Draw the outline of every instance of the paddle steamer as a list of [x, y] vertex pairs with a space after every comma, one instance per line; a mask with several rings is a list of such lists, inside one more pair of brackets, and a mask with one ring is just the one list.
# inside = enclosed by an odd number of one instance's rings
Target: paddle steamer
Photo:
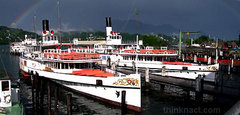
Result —
[[[127, 108], [140, 112], [141, 110], [141, 81], [140, 74], [132, 74], [128, 75], [111, 70], [111, 69], [100, 67], [101, 61], [100, 54], [96, 53], [95, 50], [89, 49], [78, 48], [74, 48], [69, 45], [69, 47], [65, 49], [62, 47], [58, 47], [55, 49], [45, 48], [41, 46], [41, 50], [27, 53], [19, 57], [20, 59], [20, 68], [24, 73], [33, 74], [37, 76], [42, 76], [51, 80], [64, 86], [72, 89], [80, 93], [117, 105], [121, 106], [121, 101], [122, 91], [126, 92], [126, 102]], [[43, 28], [43, 43], [50, 43], [46, 41], [53, 40], [57, 40], [51, 34], [48, 30], [48, 28]], [[47, 45], [51, 47], [51, 43]]]

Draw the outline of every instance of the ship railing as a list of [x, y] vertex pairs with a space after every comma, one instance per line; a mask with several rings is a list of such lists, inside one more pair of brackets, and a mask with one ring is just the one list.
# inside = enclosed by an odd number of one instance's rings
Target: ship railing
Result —
[[78, 52], [91, 53], [95, 53], [95, 50], [94, 49], [86, 48], [80, 48], [82, 49], [76, 48], [72, 48], [71, 51], [74, 52]]
[[[138, 54], [151, 54], [149, 55], [153, 54], [155, 55], [158, 54], [162, 55], [163, 54], [178, 54], [177, 50], [176, 52], [161, 52], [157, 53], [151, 52], [146, 52], [144, 53], [138, 52]], [[134, 52], [120, 52], [120, 54], [136, 54], [135, 50]]]
[[[92, 50], [84, 49], [74, 49], [76, 50], [72, 49], [68, 49], [64, 50], [58, 49], [45, 49], [43, 53], [40, 53], [42, 54], [38, 56], [42, 59], [52, 59], [59, 60], [63, 59], [59, 56], [62, 54], [67, 54], [73, 52], [89, 53], [91, 53], [95, 51], [91, 49]], [[90, 59], [95, 59], [96, 57], [95, 55], [91, 54], [90, 57]], [[63, 56], [64, 58], [64, 55]]]

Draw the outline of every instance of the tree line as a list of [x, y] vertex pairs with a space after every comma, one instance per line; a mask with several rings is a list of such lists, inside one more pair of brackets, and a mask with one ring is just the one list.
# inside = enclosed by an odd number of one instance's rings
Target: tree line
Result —
[[[139, 34], [139, 40], [142, 40], [144, 46], [150, 46], [159, 47], [163, 46], [174, 45], [178, 44], [178, 36], [171, 36], [163, 34]], [[11, 42], [19, 42], [24, 40], [24, 36], [27, 35], [31, 37], [32, 38], [34, 38], [35, 34], [34, 32], [25, 31], [21, 29], [9, 28], [5, 26], [0, 26], [0, 44], [7, 44]], [[72, 42], [73, 38], [77, 38], [80, 40], [105, 40], [106, 36], [106, 33], [101, 31], [91, 32], [84, 32], [76, 31], [72, 31], [70, 32], [61, 32], [62, 40], [64, 42]], [[126, 33], [121, 33], [123, 39], [121, 40], [124, 42], [135, 42], [136, 40], [136, 34]], [[215, 39], [209, 38], [209, 36], [203, 35], [197, 38], [198, 39], [193, 40], [193, 43], [200, 44], [203, 42], [212, 41]], [[187, 38], [183, 39], [183, 41], [186, 45], [190, 45], [191, 43], [191, 39]], [[239, 35], [239, 40], [233, 40], [232, 42], [236, 42], [239, 46], [240, 45], [239, 41], [240, 41], [240, 33]], [[41, 40], [41, 36], [39, 35], [37, 35], [38, 40]]]

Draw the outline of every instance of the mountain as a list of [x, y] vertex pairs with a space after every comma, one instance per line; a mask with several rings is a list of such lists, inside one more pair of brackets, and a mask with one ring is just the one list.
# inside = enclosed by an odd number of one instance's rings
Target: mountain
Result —
[[0, 44], [6, 44], [10, 42], [15, 42], [23, 40], [25, 35], [32, 36], [34, 36], [34, 33], [32, 32], [25, 31], [21, 29], [9, 28], [5, 26], [0, 26]]

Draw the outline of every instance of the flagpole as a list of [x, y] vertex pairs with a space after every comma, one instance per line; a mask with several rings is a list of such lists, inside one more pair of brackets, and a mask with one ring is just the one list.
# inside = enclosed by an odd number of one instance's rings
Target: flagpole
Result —
[[58, 17], [59, 29], [59, 33], [60, 45], [61, 49], [62, 48], [62, 44], [61, 33], [61, 25], [60, 12], [60, 2], [61, 1], [57, 0], [58, 10]]

